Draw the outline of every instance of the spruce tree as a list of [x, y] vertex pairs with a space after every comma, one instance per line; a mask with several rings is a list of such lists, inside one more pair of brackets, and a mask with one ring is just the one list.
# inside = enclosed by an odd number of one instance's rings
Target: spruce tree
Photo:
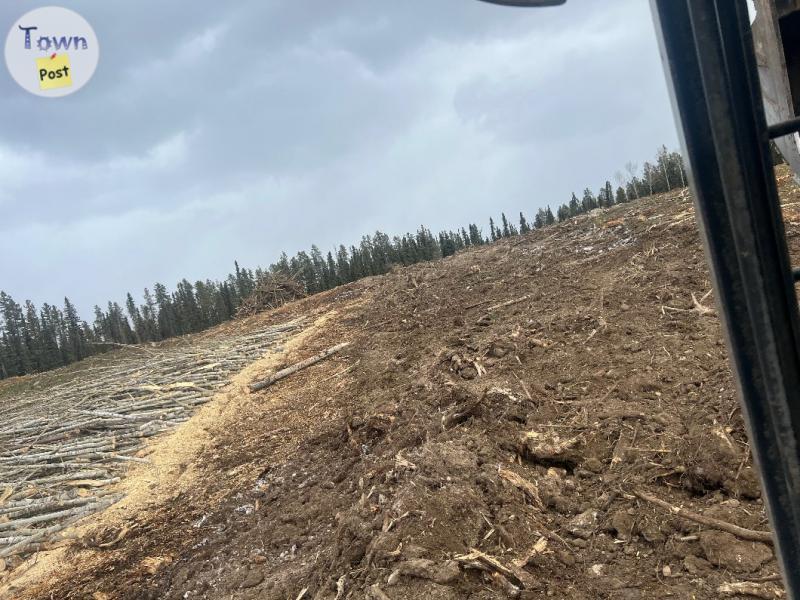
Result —
[[25, 304], [26, 336], [26, 344], [28, 349], [28, 353], [31, 358], [31, 365], [34, 371], [42, 371], [48, 368], [44, 361], [45, 349], [43, 342], [41, 322], [38, 315], [35, 305], [28, 299]]
[[4, 292], [0, 291], [0, 314], [5, 335], [5, 344], [8, 350], [9, 357], [6, 367], [11, 375], [23, 375], [32, 371], [30, 356], [25, 344], [25, 320], [20, 306], [14, 301], [12, 297]]
[[583, 195], [583, 199], [582, 202], [583, 212], [587, 212], [598, 208], [597, 200], [589, 188], [585, 188]]
[[142, 318], [141, 312], [135, 303], [133, 297], [129, 291], [126, 296], [126, 308], [132, 323], [136, 342], [141, 342], [145, 340], [144, 322]]
[[520, 233], [524, 235], [525, 234], [530, 232], [530, 227], [523, 213], [521, 211], [519, 214]]
[[157, 318], [158, 314], [156, 301], [151, 294], [148, 288], [145, 288], [143, 294], [144, 305], [142, 305], [141, 312], [146, 341], [157, 341], [161, 339], [158, 330]]
[[340, 245], [337, 251], [336, 264], [337, 277], [340, 282], [345, 283], [352, 282], [354, 279], [351, 272], [351, 267], [347, 251], [344, 245]]
[[481, 246], [484, 242], [482, 234], [480, 230], [476, 224], [469, 224], [469, 235], [471, 244], [475, 246]]
[[158, 314], [157, 319], [158, 325], [159, 339], [165, 339], [178, 335], [177, 321], [175, 312], [175, 308], [165, 286], [159, 282], [154, 285], [155, 302], [158, 308]]
[[331, 251], [328, 251], [326, 259], [327, 266], [328, 280], [328, 289], [338, 286], [342, 283], [339, 278], [337, 274], [337, 267], [335, 262]]
[[575, 194], [576, 193], [572, 193], [571, 199], [569, 203], [569, 216], [572, 217], [576, 216], [582, 212], [583, 212], [583, 208], [581, 203]]
[[73, 304], [65, 296], [64, 301], [64, 319], [66, 330], [66, 338], [68, 349], [68, 362], [80, 361], [87, 357], [88, 353], [86, 341], [81, 321]]
[[46, 370], [56, 368], [63, 365], [61, 354], [58, 345], [58, 310], [46, 303], [44, 303], [40, 311], [42, 356], [41, 360], [42, 368]]

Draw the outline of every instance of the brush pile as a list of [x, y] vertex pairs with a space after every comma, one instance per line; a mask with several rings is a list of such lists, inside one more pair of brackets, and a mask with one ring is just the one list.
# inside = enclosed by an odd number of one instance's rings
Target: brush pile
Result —
[[49, 547], [58, 540], [60, 532], [82, 517], [106, 507], [120, 499], [107, 488], [117, 482], [131, 462], [148, 462], [135, 454], [149, 437], [157, 435], [189, 419], [197, 407], [205, 403], [227, 382], [228, 378], [301, 327], [300, 320], [270, 327], [247, 336], [209, 337], [185, 346], [131, 347], [134, 355], [105, 366], [95, 366], [58, 385], [40, 390], [34, 388], [23, 393], [0, 408], [0, 559], [29, 553]]
[[307, 295], [303, 284], [293, 277], [280, 274], [269, 274], [259, 279], [254, 290], [242, 303], [236, 312], [236, 318], [246, 318], [267, 310], [274, 309], [294, 300], [306, 297]]

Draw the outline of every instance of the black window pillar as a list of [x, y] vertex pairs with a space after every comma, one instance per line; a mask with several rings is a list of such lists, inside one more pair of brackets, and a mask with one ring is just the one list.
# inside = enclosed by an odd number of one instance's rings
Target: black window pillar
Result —
[[800, 598], [800, 334], [797, 303], [769, 146], [770, 132], [765, 119], [746, 0], [651, 0], [663, 59], [694, 196], [697, 219], [700, 226], [750, 440], [759, 471], [789, 598]]

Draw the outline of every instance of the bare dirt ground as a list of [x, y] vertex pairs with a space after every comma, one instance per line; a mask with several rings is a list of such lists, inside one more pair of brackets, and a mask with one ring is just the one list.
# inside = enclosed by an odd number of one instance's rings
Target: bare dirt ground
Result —
[[[155, 479], [134, 471], [127, 485], [141, 488], [136, 501], [94, 517], [69, 547], [39, 556], [6, 576], [6, 597], [119, 599], [176, 598], [356, 599], [621, 598], [625, 599], [741, 597], [724, 584], [747, 583], [763, 598], [782, 596], [771, 544], [747, 540], [691, 521], [643, 498], [642, 494], [752, 530], [768, 529], [723, 343], [688, 193], [684, 191], [591, 214], [544, 230], [332, 290], [226, 327], [246, 333], [303, 315], [312, 323], [286, 347], [286, 355], [259, 360], [237, 376], [200, 414], [177, 428], [175, 437], [154, 441], [154, 456], [168, 455], [170, 446], [203, 437], [174, 469]], [[259, 393], [248, 393], [246, 383], [343, 341], [352, 342], [346, 350]], [[792, 255], [800, 256], [800, 192], [782, 169], [779, 174]]]

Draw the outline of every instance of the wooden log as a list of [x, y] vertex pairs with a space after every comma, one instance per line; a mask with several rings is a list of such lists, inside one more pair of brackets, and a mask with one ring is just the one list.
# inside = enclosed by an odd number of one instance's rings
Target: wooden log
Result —
[[65, 522], [42, 529], [37, 533], [26, 538], [0, 551], [0, 558], [21, 554], [29, 550], [31, 546], [49, 538], [65, 529], [81, 518], [84, 515], [78, 515], [70, 518]]
[[275, 373], [266, 379], [250, 384], [249, 388], [251, 392], [255, 392], [264, 389], [281, 380], [301, 370], [317, 363], [327, 358], [345, 348], [349, 346], [350, 342], [344, 342], [321, 352], [311, 357]]
[[61, 519], [61, 518], [94, 512], [107, 505], [110, 504], [106, 501], [102, 502], [93, 503], [87, 506], [71, 508], [55, 512], [42, 514], [27, 518], [12, 520], [6, 522], [0, 523], [0, 531], [14, 530], [28, 525]]
[[36, 501], [29, 501], [25, 504], [20, 506], [0, 507], [0, 515], [7, 515], [9, 519], [33, 515], [44, 512], [51, 512], [93, 503], [98, 501], [101, 496], [106, 495], [99, 491], [94, 497], [72, 498], [64, 499], [48, 498]]
[[88, 470], [36, 478], [28, 480], [28, 483], [39, 485], [49, 484], [61, 482], [79, 478], [84, 479], [98, 479], [107, 477], [108, 473], [106, 470], [96, 469]]

